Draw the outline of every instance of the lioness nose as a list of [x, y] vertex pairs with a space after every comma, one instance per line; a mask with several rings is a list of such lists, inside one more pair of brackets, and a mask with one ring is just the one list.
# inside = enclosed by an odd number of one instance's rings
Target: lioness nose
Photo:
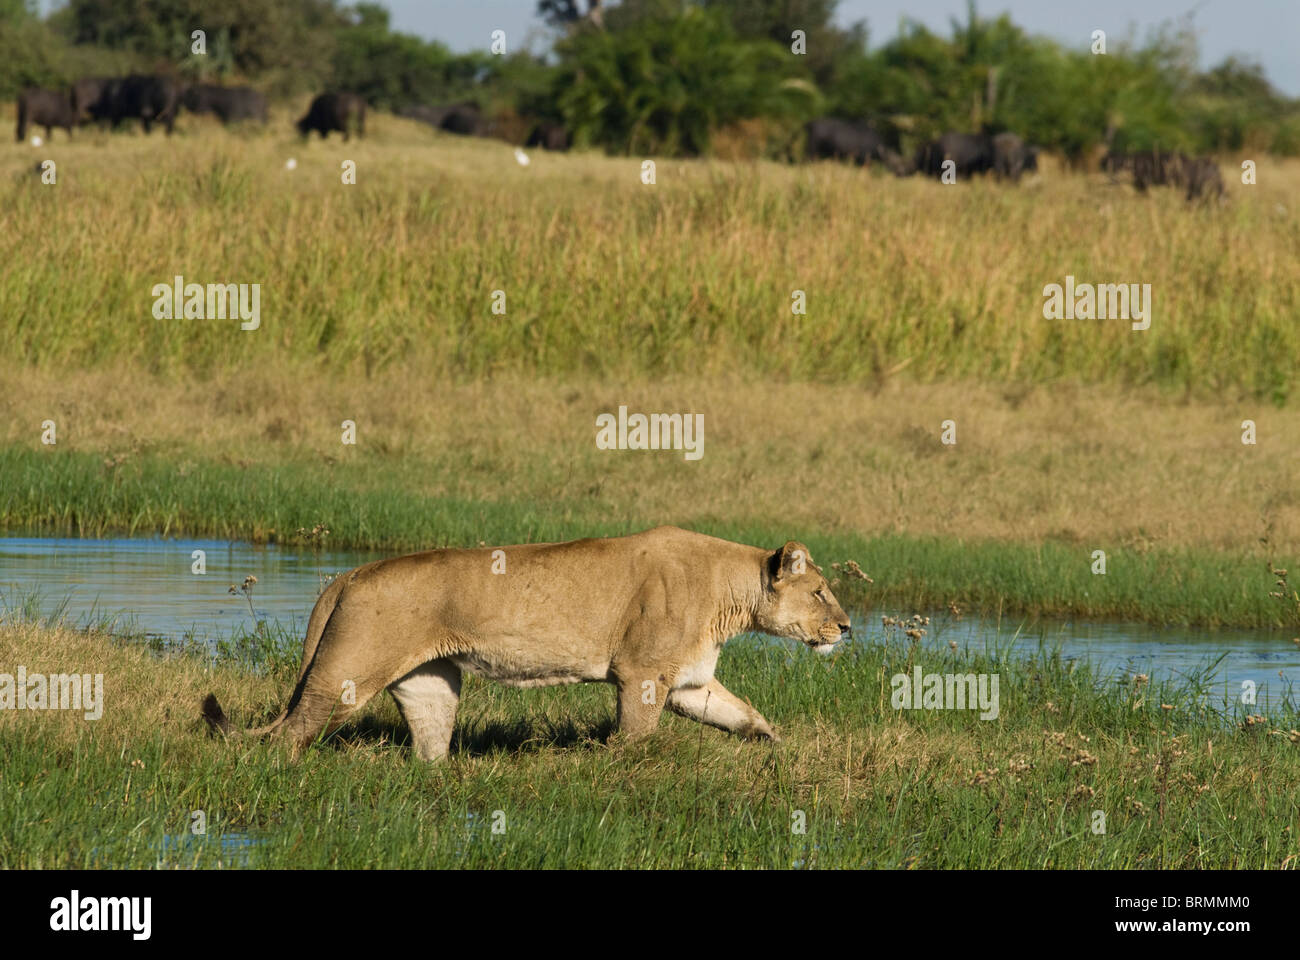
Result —
[[840, 639], [843, 641], [850, 640], [852, 636], [851, 626], [846, 624], [841, 626], [840, 635]]

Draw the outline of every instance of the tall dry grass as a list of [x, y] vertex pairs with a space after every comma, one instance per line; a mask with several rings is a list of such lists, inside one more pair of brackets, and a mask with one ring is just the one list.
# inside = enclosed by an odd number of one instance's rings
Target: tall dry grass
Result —
[[[1170, 390], [1286, 401], [1296, 378], [1300, 336], [1294, 319], [1300, 306], [1300, 165], [1259, 157], [1259, 185], [1241, 186], [1229, 167], [1230, 202], [1224, 209], [1190, 208], [1172, 191], [1141, 197], [1100, 177], [1049, 173], [1017, 190], [983, 182], [949, 187], [841, 167], [659, 161], [655, 186], [640, 182], [640, 160], [536, 153], [525, 169], [503, 143], [438, 136], [411, 122], [379, 116], [366, 141], [299, 144], [291, 135], [286, 110], [267, 132], [226, 132], [190, 117], [173, 139], [81, 131], [75, 142], [8, 146], [0, 160], [0, 201], [8, 212], [0, 243], [0, 330], [11, 361], [54, 369], [138, 366], [176, 376], [208, 376], [258, 363], [303, 364], [341, 376], [412, 365], [427, 377], [730, 375], [824, 383], [873, 383], [885, 372], [904, 370], [908, 379], [1155, 384]], [[150, 289], [178, 274], [196, 282], [261, 282], [263, 329], [244, 335], [230, 322], [154, 320]], [[1155, 303], [1151, 330], [1135, 334], [1124, 320], [1044, 321], [1042, 287], [1070, 275], [1091, 282], [1150, 283]], [[42, 186], [31, 166], [45, 157], [58, 162], [59, 184]], [[340, 163], [356, 161], [358, 184], [341, 185]], [[793, 290], [806, 291], [808, 314], [791, 314]], [[494, 290], [507, 294], [506, 315], [490, 312]]]

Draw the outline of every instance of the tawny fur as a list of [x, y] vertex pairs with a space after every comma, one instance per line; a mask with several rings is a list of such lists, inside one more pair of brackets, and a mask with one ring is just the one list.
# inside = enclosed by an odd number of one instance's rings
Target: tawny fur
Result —
[[[430, 551], [364, 565], [339, 576], [320, 596], [309, 620], [298, 683], [278, 719], [247, 734], [288, 738], [296, 752], [342, 724], [385, 688], [393, 694], [409, 726], [416, 754], [429, 761], [447, 755], [464, 671], [516, 686], [605, 681], [617, 685], [617, 731], [631, 740], [653, 731], [663, 708], [747, 737], [778, 739], [764, 717], [717, 682], [712, 675], [723, 643], [741, 632], [761, 631], [826, 650], [849, 634], [849, 621], [804, 545], [792, 541], [773, 552], [671, 527], [659, 527], [632, 536], [557, 543]], [[213, 728], [229, 733], [231, 727], [214, 695], [203, 703], [203, 716]]]

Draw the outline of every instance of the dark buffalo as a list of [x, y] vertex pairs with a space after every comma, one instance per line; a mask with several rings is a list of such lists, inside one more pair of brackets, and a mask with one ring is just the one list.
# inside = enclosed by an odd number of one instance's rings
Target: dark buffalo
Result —
[[1102, 171], [1111, 174], [1113, 180], [1118, 174], [1130, 166], [1130, 159], [1128, 153], [1112, 148], [1101, 158], [1100, 167]]
[[941, 177], [946, 160], [955, 164], [954, 174], [960, 178], [969, 178], [975, 174], [988, 172], [994, 168], [995, 156], [993, 137], [983, 134], [966, 134], [949, 131], [918, 150], [914, 162], [915, 169], [927, 176]]
[[16, 141], [21, 142], [26, 140], [28, 125], [43, 126], [47, 139], [51, 139], [53, 127], [65, 127], [70, 137], [76, 120], [70, 93], [63, 93], [37, 88], [27, 88], [20, 93], [17, 102]]
[[998, 179], [1006, 178], [1016, 183], [1025, 172], [1037, 172], [1038, 147], [1026, 143], [1018, 135], [1008, 132], [1003, 132], [992, 137], [993, 161], [993, 172]]
[[548, 121], [542, 121], [535, 126], [524, 143], [525, 147], [538, 146], [545, 150], [561, 152], [566, 151], [570, 148], [572, 142], [570, 133], [563, 125]]
[[874, 161], [882, 164], [895, 173], [900, 175], [907, 172], [905, 162], [883, 135], [869, 125], [853, 123], [835, 118], [826, 117], [812, 120], [804, 127], [807, 136], [806, 157], [817, 159], [849, 160], [862, 167]]
[[1224, 197], [1225, 189], [1219, 168], [1212, 158], [1204, 157], [1184, 158], [1182, 165], [1182, 178], [1186, 185], [1186, 198], [1189, 202], [1200, 198], [1220, 200]]
[[447, 109], [439, 125], [442, 130], [459, 135], [472, 136], [487, 135], [487, 124], [477, 105], [470, 102], [453, 105]]
[[118, 78], [100, 77], [78, 79], [72, 86], [72, 104], [78, 123], [95, 122], [103, 126], [112, 120], [112, 105], [120, 89], [122, 81]]
[[359, 136], [364, 136], [366, 103], [359, 95], [343, 92], [329, 92], [317, 96], [312, 102], [306, 115], [295, 124], [303, 138], [307, 138], [313, 130], [319, 133], [322, 139], [327, 139], [329, 131], [340, 131], [345, 142], [349, 140], [351, 130], [354, 125]]
[[183, 106], [192, 113], [212, 113], [225, 125], [244, 120], [258, 120], [265, 124], [268, 120], [267, 101], [261, 93], [249, 87], [228, 87], [206, 84], [197, 84], [186, 90], [182, 98]]
[[154, 122], [163, 124], [168, 135], [172, 134], [176, 116], [179, 109], [182, 89], [179, 83], [170, 77], [155, 75], [131, 75], [120, 81], [116, 88], [110, 91], [109, 116], [114, 125], [126, 119], [140, 119], [145, 133], [150, 133]]
[[1102, 170], [1111, 174], [1114, 181], [1123, 170], [1131, 172], [1135, 189], [1144, 193], [1150, 186], [1168, 186], [1185, 189], [1188, 202], [1202, 198], [1221, 199], [1225, 192], [1223, 181], [1217, 164], [1210, 157], [1188, 157], [1180, 152], [1152, 149], [1130, 152], [1110, 150], [1102, 160]]
[[1144, 192], [1151, 186], [1177, 185], [1180, 179], [1180, 167], [1174, 155], [1157, 150], [1147, 150], [1133, 153], [1127, 159], [1126, 167], [1133, 172], [1134, 184], [1139, 191]]
[[414, 105], [400, 110], [398, 115], [419, 120], [439, 130], [460, 135], [475, 136], [485, 136], [489, 131], [490, 125], [486, 122], [477, 104], [469, 102], [438, 106]]
[[1118, 151], [1111, 149], [1102, 160], [1102, 170], [1111, 174], [1113, 179], [1122, 171], [1131, 171], [1134, 185], [1140, 192], [1144, 192], [1151, 186], [1182, 186], [1184, 182], [1184, 168], [1190, 162], [1182, 153], [1152, 149], [1129, 152]]

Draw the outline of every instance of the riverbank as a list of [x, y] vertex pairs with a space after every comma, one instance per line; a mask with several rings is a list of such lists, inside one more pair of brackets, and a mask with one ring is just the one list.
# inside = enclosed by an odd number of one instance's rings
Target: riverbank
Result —
[[[82, 711], [0, 710], [0, 867], [21, 867], [769, 867], [1272, 868], [1294, 866], [1298, 852], [1291, 799], [1300, 787], [1300, 739], [1293, 711], [1254, 723], [1201, 706], [1196, 685], [1105, 684], [1048, 656], [1015, 664], [961, 651], [920, 653], [898, 630], [871, 627], [851, 651], [823, 659], [799, 647], [727, 647], [718, 678], [763, 711], [786, 738], [780, 745], [750, 744], [669, 714], [651, 739], [633, 746], [611, 742], [612, 690], [602, 685], [520, 690], [467, 680], [449, 762], [430, 766], [413, 759], [392, 698], [382, 696], [334, 738], [292, 762], [278, 745], [209, 739], [197, 714], [201, 697], [214, 690], [241, 727], [274, 713], [297, 672], [297, 656], [258, 658], [244, 648], [218, 661], [46, 625], [0, 624], [0, 672], [103, 674], [102, 716], [88, 721]], [[997, 718], [980, 720], [979, 711], [894, 709], [894, 675], [923, 672], [997, 674]]]
[[[844, 579], [838, 588], [849, 605], [1035, 616], [1102, 618], [1156, 623], [1290, 628], [1300, 625], [1300, 603], [1282, 598], [1270, 569], [1300, 566], [1300, 500], [1293, 487], [1295, 449], [1300, 449], [1300, 409], [1162, 400], [1155, 392], [1063, 385], [1053, 388], [888, 383], [879, 389], [709, 380], [612, 384], [500, 378], [477, 384], [437, 384], [408, 371], [340, 382], [280, 369], [182, 383], [145, 372], [56, 374], [0, 370], [0, 527], [6, 531], [82, 536], [154, 534], [295, 542], [300, 528], [329, 527], [328, 546], [394, 551], [622, 534], [667, 522], [759, 545], [802, 539], [822, 564], [855, 560], [875, 582]], [[702, 414], [704, 428], [698, 461], [679, 451], [601, 450], [596, 444], [596, 417], [620, 408]], [[1240, 442], [1245, 418], [1257, 422], [1258, 444]], [[45, 419], [56, 422], [55, 445], [40, 443]], [[955, 445], [942, 443], [944, 420], [956, 421]], [[354, 423], [356, 444], [344, 444], [344, 420]]]

